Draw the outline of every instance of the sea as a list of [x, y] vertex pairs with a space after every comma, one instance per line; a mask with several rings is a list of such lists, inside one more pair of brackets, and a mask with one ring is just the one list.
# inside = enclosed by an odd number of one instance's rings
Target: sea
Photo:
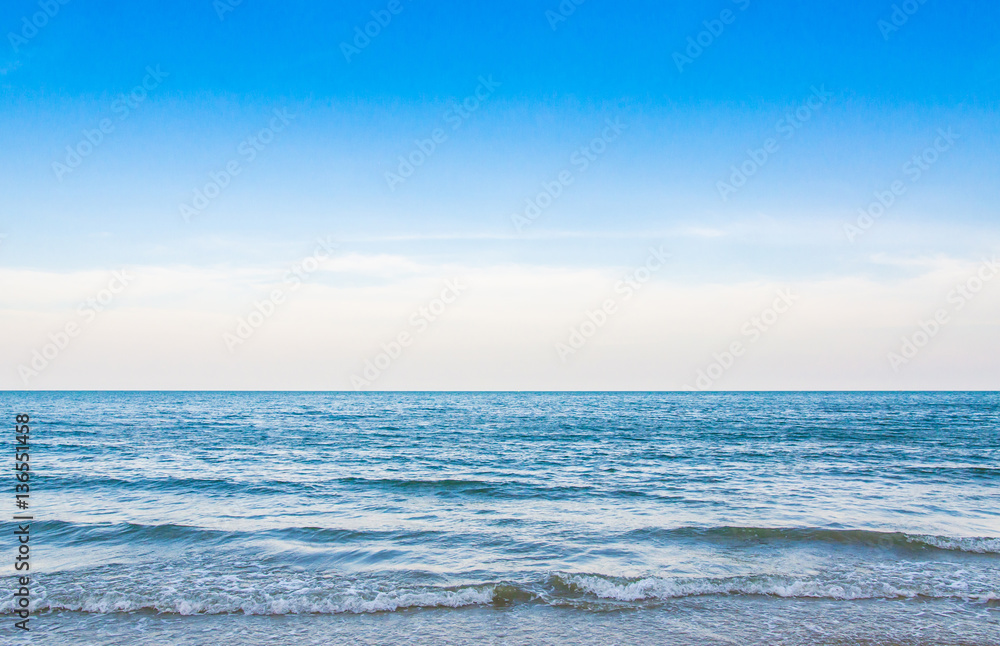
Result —
[[[30, 415], [30, 508], [16, 510], [13, 468], [3, 469], [0, 538], [0, 644], [97, 646], [403, 644], [465, 645], [912, 644], [1000, 645], [1000, 394], [993, 392], [528, 393], [110, 392], [0, 392], [10, 467], [14, 466], [15, 414]], [[17, 514], [30, 513], [30, 631], [17, 629], [15, 563]]]

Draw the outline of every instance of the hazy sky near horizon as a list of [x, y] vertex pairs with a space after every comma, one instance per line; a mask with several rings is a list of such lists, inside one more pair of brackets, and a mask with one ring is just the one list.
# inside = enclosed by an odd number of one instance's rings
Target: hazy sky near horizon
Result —
[[350, 389], [859, 389], [1000, 388], [1000, 270], [990, 263], [1000, 255], [1000, 119], [1000, 5], [990, 2], [660, 2], [538, 1], [498, 5], [418, 0], [315, 4], [212, 0], [146, 3], [10, 2], [0, 18], [0, 186], [1, 388]]

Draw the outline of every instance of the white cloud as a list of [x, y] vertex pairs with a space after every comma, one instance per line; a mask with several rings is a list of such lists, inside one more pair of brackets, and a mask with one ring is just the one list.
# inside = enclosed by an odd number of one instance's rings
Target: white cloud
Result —
[[[791, 287], [801, 300], [755, 343], [717, 385], [722, 389], [998, 388], [1000, 376], [988, 359], [1000, 352], [1000, 280], [986, 285], [981, 293], [918, 358], [897, 375], [889, 369], [885, 355], [896, 348], [899, 338], [944, 303], [949, 290], [977, 268], [978, 263], [941, 257], [923, 263], [921, 274], [887, 282], [853, 277], [826, 280], [692, 284], [677, 281], [669, 264], [629, 300], [613, 290], [624, 270], [572, 269], [519, 265], [475, 267], [425, 265], [401, 256], [349, 254], [335, 258], [287, 299], [244, 345], [229, 354], [221, 336], [274, 288], [287, 288], [273, 268], [132, 267], [136, 279], [29, 386], [40, 388], [345, 389], [351, 375], [386, 342], [412, 327], [407, 317], [439, 293], [446, 279], [458, 277], [469, 289], [413, 343], [376, 384], [386, 389], [678, 389], [718, 352], [744, 337], [740, 326], [772, 302], [777, 289]], [[0, 298], [5, 313], [0, 355], [9, 369], [0, 375], [0, 387], [22, 388], [16, 369], [76, 315], [76, 306], [107, 283], [109, 272], [56, 273], [0, 269], [0, 281], [9, 286]], [[618, 299], [619, 311], [582, 349], [563, 364], [553, 348], [582, 317], [610, 297]], [[373, 283], [355, 280], [366, 275], [383, 279]]]

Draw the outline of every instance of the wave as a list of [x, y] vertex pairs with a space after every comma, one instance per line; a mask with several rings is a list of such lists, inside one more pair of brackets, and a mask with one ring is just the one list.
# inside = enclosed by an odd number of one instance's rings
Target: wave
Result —
[[[290, 594], [284, 597], [269, 595], [241, 597], [237, 595], [217, 592], [194, 596], [153, 599], [113, 593], [63, 600], [45, 600], [37, 603], [32, 611], [72, 611], [98, 614], [152, 612], [163, 614], [193, 615], [200, 614], [292, 615], [299, 614], [361, 614], [421, 608], [460, 607], [492, 604], [497, 594], [497, 586], [484, 586], [452, 590], [438, 590], [383, 592], [368, 596]], [[1, 612], [7, 614], [11, 612], [10, 603], [4, 603]]]
[[[329, 495], [333, 484], [357, 491], [398, 491], [416, 495], [463, 496], [476, 498], [533, 499], [559, 500], [592, 495], [596, 490], [592, 485], [554, 486], [525, 480], [501, 479], [496, 480], [449, 478], [370, 478], [349, 476], [334, 479], [328, 482], [294, 483], [298, 494], [322, 496]], [[253, 497], [283, 495], [288, 491], [289, 483], [281, 480], [243, 481], [235, 479], [176, 477], [150, 477], [135, 473], [133, 477], [111, 477], [80, 475], [66, 476], [47, 476], [47, 486], [62, 491], [81, 491], [92, 492], [96, 490], [131, 491], [147, 491], [159, 494], [171, 492]], [[604, 493], [610, 497], [660, 497], [639, 491], [613, 490]]]
[[[836, 529], [811, 527], [795, 528], [777, 528], [722, 526], [716, 527], [645, 528], [595, 537], [594, 541], [605, 543], [614, 541], [639, 546], [645, 543], [679, 543], [741, 547], [772, 544], [826, 544], [920, 552], [940, 551], [987, 555], [1000, 555], [1000, 537], [947, 536], [854, 529]], [[37, 521], [35, 526], [54, 545], [75, 545], [89, 543], [117, 544], [123, 542], [172, 542], [183, 543], [196, 541], [209, 544], [252, 541], [258, 539], [285, 541], [315, 545], [331, 545], [370, 541], [394, 541], [407, 544], [418, 544], [423, 541], [439, 542], [444, 541], [474, 540], [474, 536], [436, 530], [370, 530], [315, 527], [272, 527], [255, 530], [235, 530], [176, 524], [149, 525], [133, 523], [101, 524], [81, 524], [63, 521]]]
[[[153, 491], [159, 493], [188, 493], [193, 492], [226, 495], [255, 496], [269, 496], [285, 494], [288, 490], [288, 483], [280, 480], [267, 480], [250, 482], [234, 479], [179, 477], [170, 476], [158, 477], [136, 474], [134, 478], [81, 475], [64, 476], [56, 475], [45, 475], [47, 487], [64, 491], [83, 491], [92, 492], [96, 490], [131, 491]], [[322, 486], [314, 483], [296, 483], [296, 488], [301, 492], [322, 491]]]
[[[1000, 597], [997, 589], [961, 594], [947, 581], [921, 585], [899, 579], [895, 585], [873, 579], [867, 582], [799, 579], [785, 576], [770, 576], [722, 578], [616, 577], [598, 574], [555, 574], [531, 583], [496, 582], [454, 587], [418, 587], [394, 589], [384, 583], [374, 585], [344, 580], [331, 586], [331, 581], [282, 581], [273, 586], [257, 588], [244, 581], [231, 580], [225, 585], [209, 585], [193, 593], [182, 593], [193, 586], [163, 583], [146, 590], [95, 592], [91, 586], [73, 585], [63, 592], [47, 591], [30, 606], [33, 611], [69, 611], [98, 614], [147, 612], [182, 615], [244, 614], [249, 615], [362, 614], [425, 608], [459, 608], [475, 606], [505, 606], [528, 603], [595, 611], [662, 604], [685, 598], [710, 596], [837, 600], [841, 601], [937, 599], [994, 604]], [[13, 601], [0, 602], [0, 615], [13, 612]]]
[[196, 543], [200, 545], [219, 544], [244, 544], [255, 539], [287, 541], [320, 545], [342, 545], [347, 543], [369, 541], [393, 541], [409, 544], [424, 541], [441, 541], [452, 535], [445, 532], [434, 530], [369, 530], [311, 527], [287, 527], [252, 530], [226, 530], [193, 525], [169, 524], [152, 525], [132, 523], [81, 524], [63, 521], [34, 521], [33, 526], [53, 546], [72, 546], [95, 543], [105, 545], [126, 543], [132, 545], [154, 545], [158, 543]]
[[794, 528], [774, 528], [724, 526], [720, 527], [645, 528], [627, 532], [625, 538], [664, 540], [682, 539], [715, 542], [757, 544], [784, 542], [795, 543], [824, 543], [870, 547], [952, 551], [980, 554], [1000, 554], [1000, 537], [953, 537], [923, 534], [911, 534], [900, 532], [883, 532], [871, 530], [818, 528], [814, 527]]
[[841, 581], [797, 578], [786, 576], [736, 577], [716, 579], [685, 579], [654, 577], [626, 578], [577, 574], [552, 577], [555, 587], [568, 593], [592, 594], [602, 599], [630, 602], [673, 599], [696, 596], [767, 596], [796, 599], [860, 600], [865, 599], [955, 599], [979, 601], [988, 601], [1000, 598], [1000, 594], [995, 590], [974, 594], [959, 594], [946, 584], [936, 587], [930, 584], [919, 585], [876, 581]]
[[522, 480], [503, 479], [498, 480], [458, 479], [447, 478], [440, 479], [367, 478], [359, 477], [346, 477], [338, 479], [339, 483], [365, 488], [396, 490], [420, 493], [432, 493], [438, 495], [455, 495], [480, 496], [492, 498], [543, 498], [547, 500], [555, 500], [591, 494], [596, 490], [590, 485], [570, 486], [555, 486]]

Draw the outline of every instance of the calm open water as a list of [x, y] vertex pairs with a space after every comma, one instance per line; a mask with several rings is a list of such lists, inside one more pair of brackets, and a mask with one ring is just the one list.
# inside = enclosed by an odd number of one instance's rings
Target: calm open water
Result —
[[[1000, 393], [0, 393], [12, 443], [14, 413], [32, 415], [32, 571], [35, 597], [31, 636], [14, 634], [11, 596], [3, 591], [1, 642], [59, 645], [275, 644], [1000, 644]], [[13, 592], [13, 522], [1, 527], [6, 587]], [[13, 477], [8, 474], [10, 494], [0, 504], [13, 511]]]

